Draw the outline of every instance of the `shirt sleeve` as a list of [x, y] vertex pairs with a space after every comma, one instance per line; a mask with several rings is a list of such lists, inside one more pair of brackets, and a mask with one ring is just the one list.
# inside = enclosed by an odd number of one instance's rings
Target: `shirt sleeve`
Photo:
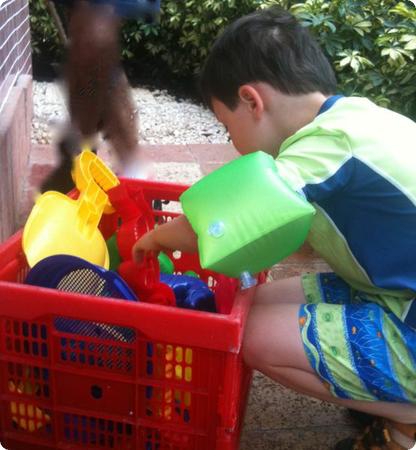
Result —
[[350, 180], [353, 172], [354, 162], [348, 140], [343, 133], [324, 130], [318, 130], [313, 134], [302, 136], [296, 134], [284, 142], [276, 160], [276, 165], [280, 176], [295, 190], [302, 193], [309, 202], [318, 202], [338, 192], [346, 186]]

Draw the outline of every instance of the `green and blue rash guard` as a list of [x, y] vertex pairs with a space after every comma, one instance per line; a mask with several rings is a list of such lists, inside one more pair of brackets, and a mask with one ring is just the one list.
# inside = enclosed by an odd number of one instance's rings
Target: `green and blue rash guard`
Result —
[[361, 98], [331, 97], [314, 120], [283, 142], [276, 163], [280, 175], [294, 189], [302, 192], [317, 210], [308, 238], [309, 243], [322, 256], [335, 272], [350, 284], [352, 288], [368, 294], [371, 299], [387, 307], [401, 318], [407, 317], [416, 328], [416, 311], [410, 314], [409, 308], [416, 310], [416, 302], [408, 301], [415, 297], [416, 287], [416, 123], [405, 117], [376, 105], [367, 99]]

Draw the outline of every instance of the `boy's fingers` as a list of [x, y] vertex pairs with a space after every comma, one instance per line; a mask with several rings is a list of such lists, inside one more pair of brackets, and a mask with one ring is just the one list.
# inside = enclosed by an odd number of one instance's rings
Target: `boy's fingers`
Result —
[[156, 251], [139, 249], [135, 251], [133, 251], [133, 260], [138, 264], [139, 264], [143, 263], [146, 258], [146, 256], [158, 257], [159, 251]]
[[141, 247], [140, 242], [139, 240], [133, 247], [132, 252], [132, 256], [133, 260], [137, 263], [141, 263], [143, 261], [144, 257], [144, 249]]
[[150, 253], [157, 257], [160, 251], [166, 252], [172, 249], [170, 249], [160, 245], [154, 238], [154, 230], [145, 233], [133, 246], [132, 251], [132, 256], [133, 260], [137, 263], [141, 263], [144, 261], [146, 254]]
[[142, 251], [134, 251], [133, 254], [133, 260], [138, 264], [142, 263], [144, 259], [144, 252]]

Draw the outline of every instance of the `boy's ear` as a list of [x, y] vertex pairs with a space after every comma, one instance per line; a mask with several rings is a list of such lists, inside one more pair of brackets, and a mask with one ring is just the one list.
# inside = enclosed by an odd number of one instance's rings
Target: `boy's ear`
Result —
[[250, 112], [258, 119], [264, 111], [264, 102], [260, 92], [253, 85], [245, 84], [239, 87], [238, 93], [240, 101], [248, 107]]

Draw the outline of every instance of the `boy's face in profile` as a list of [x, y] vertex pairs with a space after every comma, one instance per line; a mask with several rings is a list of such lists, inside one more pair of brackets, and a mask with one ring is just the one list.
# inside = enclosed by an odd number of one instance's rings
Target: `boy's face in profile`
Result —
[[241, 93], [237, 108], [231, 109], [221, 101], [215, 98], [212, 101], [212, 109], [217, 119], [225, 126], [236, 149], [242, 155], [261, 150], [272, 155], [273, 157], [277, 156], [278, 145], [279, 139], [276, 132], [276, 128], [265, 110], [261, 100], [254, 91], [250, 91]]

